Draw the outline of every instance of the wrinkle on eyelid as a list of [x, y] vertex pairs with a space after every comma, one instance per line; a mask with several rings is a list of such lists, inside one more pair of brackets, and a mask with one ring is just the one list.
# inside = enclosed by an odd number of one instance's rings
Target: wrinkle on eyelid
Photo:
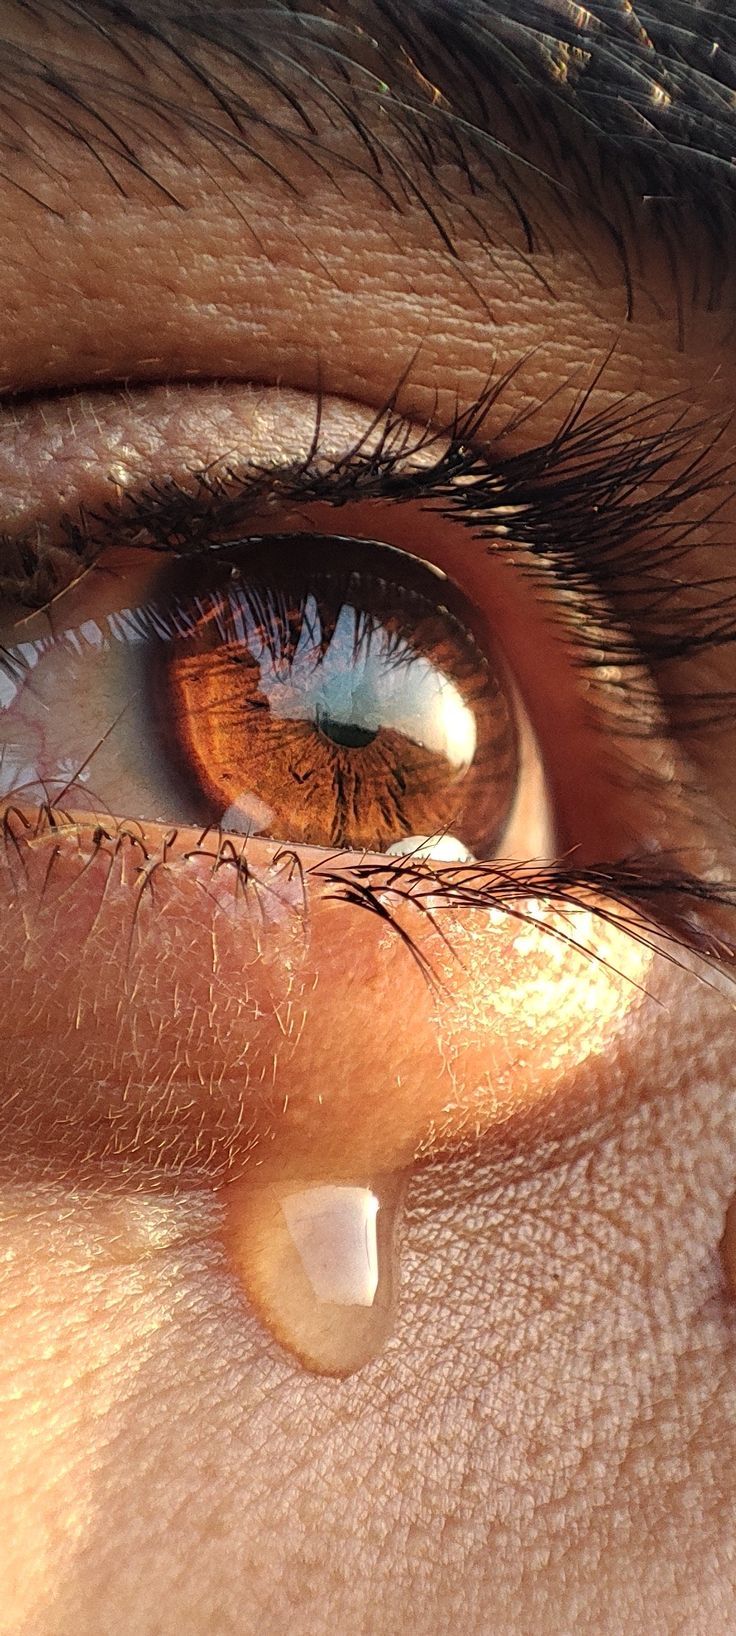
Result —
[[[140, 484], [171, 479], [185, 486], [194, 473], [230, 467], [286, 467], [308, 460], [319, 427], [319, 453], [326, 466], [358, 445], [367, 453], [380, 445], [382, 426], [394, 417], [376, 417], [374, 411], [343, 398], [312, 395], [289, 389], [221, 383], [72, 393], [59, 400], [0, 407], [0, 485], [3, 496], [3, 527], [22, 529], [83, 507], [98, 510], [117, 503]], [[405, 461], [430, 463], [440, 453], [437, 441], [423, 451], [412, 446], [421, 441], [421, 427], [406, 424], [404, 445], [399, 442], [405, 428], [398, 421], [394, 435]]]
[[[394, 903], [395, 925], [335, 898], [333, 885], [262, 843], [248, 843], [246, 879], [233, 860], [182, 835], [173, 846], [146, 829], [147, 858], [132, 835], [93, 845], [89, 830], [25, 834], [9, 820], [3, 859], [0, 953], [11, 978], [11, 998], [2, 1024], [3, 1148], [8, 1164], [70, 1174], [110, 1164], [140, 1183], [168, 1176], [233, 1180], [255, 1162], [260, 1173], [384, 1173], [440, 1148], [503, 1135], [522, 1141], [554, 1123], [577, 1128], [590, 1117], [590, 1094], [621, 1040], [650, 1021], [645, 992], [658, 982], [659, 956], [620, 927], [600, 928], [593, 913], [574, 947], [563, 925], [553, 928], [545, 906], [527, 905], [527, 923], [497, 911], [469, 910], [435, 926], [415, 905]], [[408, 935], [441, 978], [438, 991], [406, 949]]]

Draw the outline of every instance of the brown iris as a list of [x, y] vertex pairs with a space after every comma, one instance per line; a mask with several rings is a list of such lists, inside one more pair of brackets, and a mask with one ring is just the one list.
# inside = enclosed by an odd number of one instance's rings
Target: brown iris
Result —
[[179, 563], [167, 577], [166, 624], [171, 637], [160, 646], [159, 720], [182, 777], [196, 794], [203, 819], [242, 833], [255, 832], [285, 841], [385, 852], [402, 839], [449, 833], [475, 856], [489, 856], [502, 834], [515, 798], [518, 773], [517, 735], [510, 701], [497, 671], [472, 634], [473, 610], [442, 575], [398, 550], [376, 542], [294, 534], [271, 536], [220, 549], [203, 564]]

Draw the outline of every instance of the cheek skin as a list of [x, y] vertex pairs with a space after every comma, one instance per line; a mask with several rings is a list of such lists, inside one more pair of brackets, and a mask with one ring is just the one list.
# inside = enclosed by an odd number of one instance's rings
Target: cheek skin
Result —
[[[146, 833], [149, 858], [129, 835], [94, 846], [88, 831], [30, 833], [11, 818], [4, 849], [0, 954], [13, 979], [2, 1026], [3, 1150], [9, 1163], [40, 1162], [57, 1173], [117, 1164], [126, 1176], [185, 1175], [237, 1180], [255, 1160], [260, 1177], [371, 1177], [464, 1142], [575, 1126], [590, 1117], [590, 1091], [600, 1065], [648, 1026], [654, 1010], [644, 995], [660, 992], [668, 970], [664, 961], [621, 929], [604, 929], [588, 911], [562, 918], [542, 904], [522, 903], [526, 922], [499, 911], [454, 911], [432, 924], [415, 906], [393, 904], [398, 927], [339, 900], [318, 869], [304, 875], [263, 843], [249, 843], [247, 883], [225, 851], [219, 864], [182, 831], [173, 846], [151, 825]], [[435, 975], [429, 982], [406, 938]]]
[[422, 1636], [463, 1628], [471, 1636], [540, 1629], [540, 1608], [554, 1607], [559, 1629], [649, 1634], [655, 1604], [662, 1627], [726, 1636], [732, 1627], [733, 1320], [722, 1301], [716, 1247], [736, 1167], [732, 1110], [733, 1027], [725, 1033], [709, 997], [692, 985], [674, 996], [664, 1040], [645, 1039], [626, 1065], [632, 1111], [606, 1139], [576, 1158], [562, 1144], [548, 1166], [473, 1161], [428, 1169], [413, 1184], [403, 1246], [404, 1277], [395, 1338], [375, 1365], [344, 1383], [308, 1378], [270, 1345], [235, 1293], [216, 1243], [216, 1210], [206, 1192], [130, 1196], [119, 1188], [5, 1187], [0, 1194], [3, 1346], [0, 1350], [0, 1627], [4, 1634], [99, 1636], [101, 1613], [108, 1636], [199, 1636], [256, 1630], [309, 1636], [405, 1629], [409, 1609], [422, 1608]]

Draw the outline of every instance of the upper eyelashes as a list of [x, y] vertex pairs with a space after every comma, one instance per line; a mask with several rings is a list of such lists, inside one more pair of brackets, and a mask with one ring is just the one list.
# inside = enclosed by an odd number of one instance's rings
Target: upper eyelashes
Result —
[[[447, 428], [415, 428], [396, 414], [391, 399], [366, 435], [334, 458], [322, 454], [319, 409], [308, 456], [276, 467], [221, 458], [182, 477], [154, 476], [98, 509], [71, 511], [25, 534], [0, 538], [0, 593], [26, 607], [42, 606], [112, 540], [185, 555], [214, 549], [248, 531], [267, 507], [322, 502], [337, 508], [359, 500], [430, 503], [497, 550], [506, 550], [526, 572], [552, 576], [563, 592], [574, 592], [578, 614], [574, 633], [582, 662], [591, 668], [665, 663], [728, 644], [736, 635], [736, 591], [721, 549], [721, 511], [735, 472], [721, 448], [721, 429], [709, 430], [661, 404], [635, 411], [626, 403], [588, 416], [585, 397], [552, 439], [519, 451], [509, 447], [509, 432], [518, 434], [521, 416], [488, 442], [477, 439], [501, 406], [505, 379], [494, 383]], [[678, 688], [678, 707], [690, 726], [729, 715], [731, 690], [707, 700]], [[674, 577], [680, 594], [671, 596]]]

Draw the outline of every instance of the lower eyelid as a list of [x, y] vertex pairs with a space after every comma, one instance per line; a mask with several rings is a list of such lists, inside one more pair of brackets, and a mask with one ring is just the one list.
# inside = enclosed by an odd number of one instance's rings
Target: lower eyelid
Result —
[[[9, 818], [3, 859], [0, 952], [11, 981], [3, 1045], [2, 1145], [8, 1164], [77, 1172], [118, 1166], [127, 1179], [190, 1175], [221, 1181], [257, 1169], [373, 1173], [402, 1167], [421, 1155], [479, 1139], [585, 1122], [588, 1103], [576, 1083], [581, 1069], [589, 1087], [668, 971], [653, 949], [587, 911], [555, 915], [548, 904], [521, 903], [526, 920], [498, 911], [456, 910], [433, 927], [426, 913], [384, 895], [395, 925], [335, 897], [335, 883], [309, 853], [301, 861], [262, 843], [248, 842], [249, 880], [225, 849], [218, 858], [194, 833], [172, 840], [147, 828], [145, 859], [140, 842], [129, 837], [93, 842], [90, 831], [31, 833]], [[434, 982], [415, 955], [429, 961]]]

